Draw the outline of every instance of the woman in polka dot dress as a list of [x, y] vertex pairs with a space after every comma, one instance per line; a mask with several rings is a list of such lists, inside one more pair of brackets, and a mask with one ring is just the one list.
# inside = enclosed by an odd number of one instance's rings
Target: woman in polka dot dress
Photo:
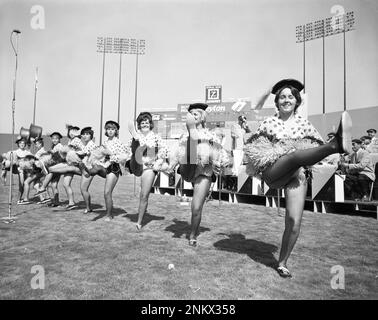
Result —
[[113, 217], [112, 210], [113, 206], [112, 193], [114, 188], [118, 181], [120, 175], [122, 175], [120, 164], [123, 165], [130, 159], [131, 155], [131, 150], [124, 144], [118, 139], [120, 125], [116, 122], [110, 120], [105, 123], [105, 135], [109, 138], [102, 144], [109, 152], [109, 157], [110, 165], [106, 169], [106, 178], [104, 191], [104, 195], [106, 207], [106, 216], [105, 221], [110, 221]]
[[141, 112], [136, 119], [138, 131], [136, 131], [133, 122], [129, 122], [129, 130], [132, 136], [128, 144], [133, 154], [130, 160], [126, 165], [129, 169], [130, 173], [141, 177], [140, 181], [141, 185], [140, 198], [138, 210], [138, 220], [136, 224], [137, 231], [141, 231], [142, 227], [143, 218], [147, 209], [149, 196], [156, 176], [159, 171], [166, 171], [168, 168], [168, 164], [166, 160], [168, 153], [168, 149], [165, 142], [162, 139], [159, 134], [153, 132], [154, 125], [151, 113], [147, 112]]
[[255, 134], [248, 139], [245, 148], [245, 152], [248, 158], [247, 172], [251, 175], [262, 173], [263, 180], [273, 189], [283, 188], [285, 193], [286, 206], [285, 230], [283, 235], [282, 244], [277, 271], [283, 277], [292, 277], [286, 265], [291, 252], [298, 238], [307, 190], [307, 181], [305, 173], [305, 169], [317, 163], [331, 154], [338, 153], [351, 153], [351, 120], [349, 114], [344, 112], [335, 138], [329, 142], [325, 144], [321, 136], [311, 123], [297, 114], [297, 110], [302, 101], [300, 92], [304, 87], [299, 81], [292, 79], [284, 79], [277, 83], [271, 91], [275, 96], [275, 103], [278, 110], [277, 114], [263, 121]]

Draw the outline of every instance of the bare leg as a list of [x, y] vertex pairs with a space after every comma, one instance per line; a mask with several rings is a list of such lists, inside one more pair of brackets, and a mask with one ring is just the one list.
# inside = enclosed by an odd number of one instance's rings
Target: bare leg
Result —
[[48, 185], [51, 181], [53, 178], [54, 174], [52, 173], [48, 173], [45, 177], [42, 183], [42, 186], [40, 187], [40, 191], [45, 191]]
[[29, 176], [25, 179], [24, 184], [23, 200], [25, 201], [29, 201], [29, 194], [31, 185], [34, 180], [35, 180], [36, 176], [37, 175], [31, 175], [33, 176]]
[[196, 240], [199, 230], [202, 215], [202, 211], [204, 203], [209, 191], [211, 184], [211, 177], [201, 176], [196, 178], [194, 184], [193, 197], [191, 205], [192, 216], [191, 221], [191, 227], [190, 240]]
[[85, 175], [82, 175], [81, 179], [80, 190], [81, 188], [81, 193], [85, 202], [86, 206], [86, 211], [85, 209], [84, 213], [87, 213], [92, 211], [91, 206], [91, 197], [89, 191], [89, 187], [93, 179], [93, 176], [86, 177]]
[[[265, 170], [263, 174], [264, 179], [268, 185], [272, 185], [277, 184], [277, 181], [282, 180], [282, 178], [286, 177], [289, 179], [300, 167], [313, 165], [320, 161], [329, 155], [338, 152], [338, 145], [335, 138], [335, 141], [320, 146], [304, 150], [299, 150], [285, 155], [281, 157], [272, 165]], [[285, 185], [288, 181], [286, 183], [282, 183]]]
[[68, 173], [72, 173], [76, 174], [81, 175], [81, 171], [78, 166], [69, 165], [66, 163], [59, 163], [55, 165], [48, 168], [49, 172], [54, 173], [58, 173], [63, 174]]
[[115, 186], [118, 180], [118, 176], [112, 173], [109, 173], [106, 177], [104, 193], [105, 202], [106, 206], [106, 215], [108, 219], [112, 219], [113, 217], [112, 210], [113, 206], [112, 193]]
[[138, 217], [137, 228], [140, 229], [142, 225], [143, 218], [147, 208], [149, 195], [156, 175], [154, 171], [152, 169], [148, 169], [143, 171], [141, 178], [141, 186], [140, 199], [138, 213]]
[[18, 173], [19, 179], [19, 200], [23, 199], [22, 198], [22, 197], [24, 190], [24, 181], [25, 179], [23, 170], [19, 170], [19, 175]]
[[283, 234], [281, 248], [278, 265], [286, 268], [287, 261], [291, 253], [299, 235], [305, 200], [307, 189], [307, 184], [306, 180], [303, 175], [303, 172], [301, 172], [302, 177], [298, 178], [298, 185], [295, 187], [286, 187], [285, 190], [286, 207], [285, 226], [285, 230]]
[[72, 180], [73, 178], [73, 174], [71, 173], [67, 173], [64, 175], [63, 184], [69, 201], [68, 205], [70, 206], [75, 204], [74, 199], [73, 191], [71, 185]]
[[59, 196], [58, 187], [58, 183], [60, 179], [60, 174], [53, 174], [53, 176], [51, 180], [51, 185], [53, 196], [53, 201], [52, 205], [54, 206], [58, 206], [59, 204]]

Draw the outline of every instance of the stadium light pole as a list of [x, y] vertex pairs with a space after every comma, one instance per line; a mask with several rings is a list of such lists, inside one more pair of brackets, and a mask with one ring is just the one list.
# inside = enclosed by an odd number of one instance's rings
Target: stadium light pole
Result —
[[[131, 46], [131, 53], [137, 54], [136, 55], [136, 64], [135, 83], [134, 104], [134, 120], [136, 125], [137, 104], [138, 84], [138, 77], [139, 59], [139, 55], [144, 55], [145, 53], [145, 40], [141, 40], [141, 39], [138, 40], [132, 39]], [[136, 193], [136, 178], [134, 174], [134, 196]]]
[[343, 104], [344, 112], [346, 109], [346, 44], [345, 36], [346, 32], [354, 30], [354, 12], [352, 11], [347, 13], [338, 15], [306, 24], [297, 26], [296, 31], [297, 43], [303, 42], [303, 59], [304, 63], [303, 68], [303, 81], [305, 86], [305, 42], [313, 40], [318, 38], [322, 38], [322, 48], [323, 88], [323, 114], [325, 114], [325, 41], [325, 37], [337, 34], [343, 32], [343, 89], [344, 100]]
[[105, 57], [106, 53], [112, 53], [113, 39], [108, 37], [97, 37], [97, 52], [99, 52], [103, 54], [102, 73], [101, 101], [100, 116], [100, 146], [102, 143], [102, 131], [103, 115], [103, 111], [104, 91], [104, 84], [105, 64]]
[[33, 125], [35, 125], [36, 111], [36, 103], [37, 97], [38, 81], [38, 67], [36, 67], [35, 78], [34, 96], [33, 113]]
[[119, 69], [118, 90], [118, 105], [117, 118], [117, 122], [120, 123], [121, 102], [121, 93], [122, 73], [122, 55], [124, 54], [128, 54], [129, 52], [129, 39], [123, 38], [115, 38], [114, 45], [114, 53], [119, 53]]

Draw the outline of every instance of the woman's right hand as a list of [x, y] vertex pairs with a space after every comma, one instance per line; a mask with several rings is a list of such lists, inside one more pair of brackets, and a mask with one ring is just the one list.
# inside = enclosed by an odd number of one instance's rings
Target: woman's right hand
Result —
[[192, 129], [195, 128], [196, 121], [193, 115], [189, 112], [188, 111], [186, 118], [186, 124], [188, 128], [188, 129]]
[[190, 138], [196, 140], [198, 140], [198, 132], [196, 128], [196, 121], [194, 117], [191, 113], [188, 113], [186, 119], [186, 124], [189, 134]]
[[138, 136], [137, 132], [135, 128], [134, 123], [133, 121], [129, 121], [128, 123], [128, 127], [129, 131], [133, 138], [137, 140]]

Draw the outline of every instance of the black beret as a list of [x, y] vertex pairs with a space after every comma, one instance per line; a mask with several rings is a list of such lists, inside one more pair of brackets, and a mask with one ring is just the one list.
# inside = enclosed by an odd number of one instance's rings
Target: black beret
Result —
[[114, 125], [117, 129], [118, 130], [120, 129], [120, 125], [116, 122], [111, 120], [108, 120], [105, 124], [105, 128], [109, 125]]
[[17, 144], [22, 141], [25, 141], [23, 142], [28, 143], [27, 139], [23, 137], [19, 137], [15, 142]]
[[367, 133], [372, 132], [376, 133], [378, 131], [375, 129], [369, 129], [366, 131], [369, 132]]
[[80, 130], [80, 128], [76, 126], [68, 125], [67, 128], [68, 131], [73, 130]]
[[303, 90], [304, 89], [304, 85], [300, 82], [298, 80], [292, 79], [283, 79], [275, 84], [272, 89], [272, 94], [277, 94], [282, 88], [287, 86], [291, 86], [297, 89], [299, 92]]
[[142, 119], [147, 117], [150, 120], [148, 121], [152, 121], [152, 116], [150, 112], [142, 112], [138, 115], [137, 119], [137, 123], [140, 123], [138, 122], [142, 121]]
[[193, 109], [200, 109], [205, 111], [208, 106], [207, 104], [203, 103], [193, 103], [195, 104], [190, 104], [188, 110], [188, 112], [192, 110]]
[[84, 135], [83, 134], [88, 132], [93, 134], [93, 132], [92, 127], [86, 127], [82, 128], [82, 129], [80, 133], [80, 135]]
[[49, 136], [52, 137], [55, 135], [59, 137], [61, 139], [64, 137], [58, 132], [54, 132]]

